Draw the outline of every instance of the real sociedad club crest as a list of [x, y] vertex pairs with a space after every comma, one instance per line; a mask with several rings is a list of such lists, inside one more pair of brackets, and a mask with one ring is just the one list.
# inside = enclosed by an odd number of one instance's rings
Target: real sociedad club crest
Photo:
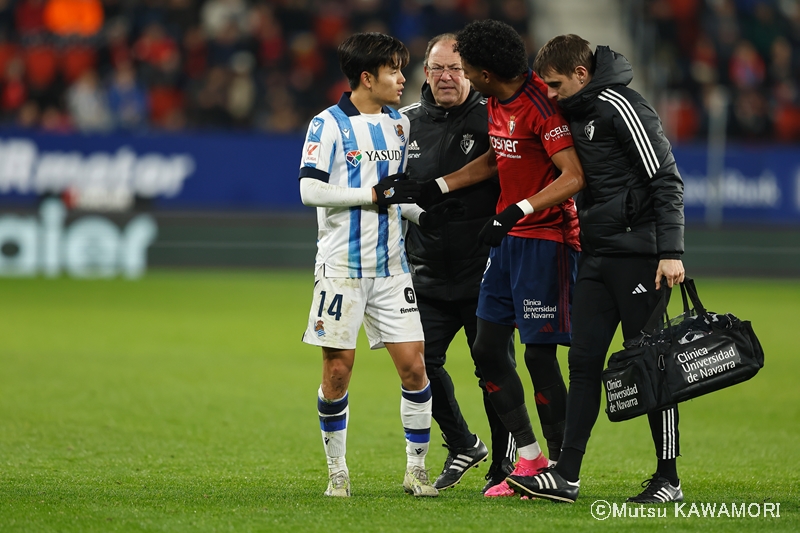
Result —
[[594, 120], [592, 120], [585, 126], [584, 131], [589, 140], [592, 140], [595, 129], [593, 124]]
[[464, 134], [462, 139], [460, 143], [460, 147], [465, 154], [468, 154], [472, 148], [474, 144], [474, 140], [472, 139], [473, 135], [471, 134]]
[[405, 143], [406, 141], [402, 125], [398, 124], [396, 125], [395, 126], [395, 130], [398, 137], [399, 137], [401, 141]]
[[515, 122], [515, 116], [511, 115], [510, 120], [508, 122], [508, 127], [509, 135], [513, 135], [513, 133], [515, 130], [516, 123]]

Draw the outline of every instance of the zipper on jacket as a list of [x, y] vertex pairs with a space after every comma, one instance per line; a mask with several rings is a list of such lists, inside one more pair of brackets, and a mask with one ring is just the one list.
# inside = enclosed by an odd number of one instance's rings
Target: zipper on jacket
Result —
[[[449, 224], [445, 224], [441, 229], [442, 233], [442, 238], [446, 239], [443, 247], [444, 257], [444, 269], [447, 274], [447, 281], [445, 286], [446, 290], [446, 297], [451, 299], [452, 281], [452, 276], [451, 267], [449, 259], [450, 254], [447, 251], [449, 244]], [[447, 138], [448, 140], [451, 123], [449, 119], [450, 112], [446, 111], [444, 115], [445, 129], [444, 135], [441, 137], [438, 148], [439, 158], [437, 169], [442, 171], [444, 167], [444, 162], [446, 155], [442, 149]]]

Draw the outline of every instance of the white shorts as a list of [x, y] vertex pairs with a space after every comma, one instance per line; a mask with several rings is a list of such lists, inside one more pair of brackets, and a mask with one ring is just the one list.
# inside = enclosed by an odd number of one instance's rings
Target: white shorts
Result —
[[382, 348], [387, 343], [424, 341], [424, 336], [410, 273], [395, 276], [376, 278], [330, 278], [316, 276], [313, 298], [307, 328], [303, 336], [303, 342], [317, 346], [340, 349], [355, 349], [359, 330], [362, 323], [372, 349]]

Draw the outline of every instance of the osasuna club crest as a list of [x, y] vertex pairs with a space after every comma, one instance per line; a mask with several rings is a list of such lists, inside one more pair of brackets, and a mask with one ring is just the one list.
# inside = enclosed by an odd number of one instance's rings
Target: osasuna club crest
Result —
[[465, 154], [468, 154], [472, 148], [474, 144], [474, 140], [472, 139], [473, 135], [471, 134], [464, 134], [462, 139], [460, 143], [460, 147]]
[[513, 135], [514, 130], [516, 125], [515, 121], [515, 117], [513, 114], [507, 124], [508, 127], [509, 135]]
[[594, 120], [592, 120], [585, 126], [584, 131], [589, 140], [592, 140], [595, 129], [593, 124]]

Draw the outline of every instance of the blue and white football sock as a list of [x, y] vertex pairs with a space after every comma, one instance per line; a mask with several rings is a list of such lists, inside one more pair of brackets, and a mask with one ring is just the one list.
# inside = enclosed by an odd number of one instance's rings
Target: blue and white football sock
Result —
[[431, 423], [432, 419], [432, 396], [429, 382], [425, 388], [419, 391], [409, 391], [402, 387], [401, 408], [401, 417], [405, 432], [407, 457], [407, 468], [414, 466], [425, 467], [425, 457], [429, 448]]
[[329, 472], [347, 471], [345, 458], [346, 446], [347, 424], [349, 413], [348, 392], [342, 398], [334, 400], [325, 399], [321, 385], [318, 391], [318, 411], [323, 442], [328, 464]]

